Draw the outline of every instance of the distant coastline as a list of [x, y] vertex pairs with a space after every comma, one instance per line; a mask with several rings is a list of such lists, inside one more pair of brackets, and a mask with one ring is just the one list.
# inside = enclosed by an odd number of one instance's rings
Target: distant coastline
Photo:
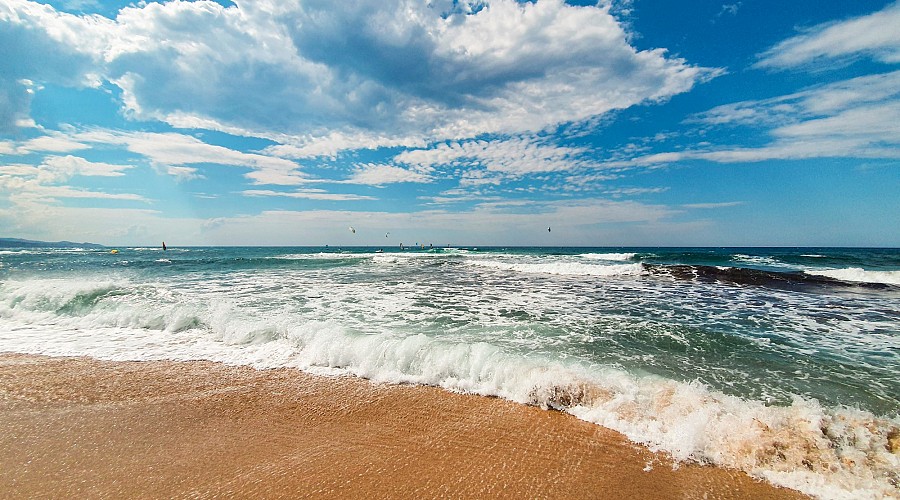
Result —
[[81, 243], [66, 241], [49, 242], [16, 238], [0, 238], [0, 248], [105, 248], [105, 246], [98, 244], [85, 242]]

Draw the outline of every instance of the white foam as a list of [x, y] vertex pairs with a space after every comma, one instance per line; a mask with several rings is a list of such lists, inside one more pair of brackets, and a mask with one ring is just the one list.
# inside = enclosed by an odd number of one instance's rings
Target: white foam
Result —
[[472, 265], [502, 270], [530, 273], [537, 273], [561, 275], [588, 276], [615, 276], [638, 275], [643, 274], [643, 267], [640, 263], [630, 264], [606, 265], [589, 264], [570, 262], [553, 262], [537, 263], [507, 262], [491, 260], [473, 260], [466, 261]]
[[580, 257], [587, 259], [595, 260], [612, 261], [630, 261], [635, 257], [636, 253], [589, 253], [580, 255]]
[[742, 254], [736, 254], [732, 256], [732, 260], [753, 265], [778, 268], [796, 269], [796, 267], [777, 260], [771, 257], [759, 256], [754, 256]]
[[842, 269], [806, 270], [807, 274], [823, 276], [845, 281], [900, 285], [900, 270], [888, 271], [883, 271], [865, 270], [861, 268], [846, 268]]
[[272, 259], [299, 260], [327, 260], [350, 259], [355, 259], [364, 258], [372, 254], [356, 253], [318, 252], [320, 253], [299, 253], [278, 255], [265, 258]]

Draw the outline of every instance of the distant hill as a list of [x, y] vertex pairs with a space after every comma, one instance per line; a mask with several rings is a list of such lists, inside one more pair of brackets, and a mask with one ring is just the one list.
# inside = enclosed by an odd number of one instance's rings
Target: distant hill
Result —
[[15, 238], [0, 238], [0, 248], [106, 248], [102, 245], [93, 243], [80, 243], [67, 241], [49, 242], [30, 240]]

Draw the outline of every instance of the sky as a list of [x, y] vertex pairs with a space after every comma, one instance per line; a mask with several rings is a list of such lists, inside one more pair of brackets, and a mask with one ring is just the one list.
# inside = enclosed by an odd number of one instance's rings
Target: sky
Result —
[[93, 242], [110, 245], [339, 245], [742, 246], [900, 246], [900, 2], [856, 0], [530, 1], [500, 0], [292, 0], [139, 2], [84, 0], [0, 1], [0, 237]]

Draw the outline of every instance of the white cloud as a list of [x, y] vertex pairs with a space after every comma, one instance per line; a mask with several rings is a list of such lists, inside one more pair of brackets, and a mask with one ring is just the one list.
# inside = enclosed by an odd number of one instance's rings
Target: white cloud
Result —
[[134, 167], [130, 165], [111, 164], [99, 162], [92, 162], [80, 157], [68, 156], [47, 156], [39, 166], [22, 164], [0, 165], [0, 175], [32, 178], [41, 184], [60, 182], [68, 180], [77, 175], [83, 176], [119, 177], [125, 175], [123, 171]]
[[790, 94], [763, 100], [745, 101], [723, 105], [693, 116], [686, 122], [713, 125], [783, 126], [805, 119], [837, 114], [852, 109], [892, 102], [900, 99], [900, 70], [888, 73], [876, 74], [840, 81]]
[[91, 176], [118, 177], [125, 175], [123, 171], [133, 168], [133, 165], [112, 164], [100, 162], [92, 162], [80, 157], [76, 157], [71, 155], [65, 156], [49, 156], [45, 158], [40, 168], [47, 172], [52, 172], [55, 178], [66, 179], [70, 178], [74, 175]]
[[257, 184], [295, 185], [307, 182], [308, 176], [300, 171], [298, 165], [292, 161], [263, 154], [243, 152], [224, 147], [206, 143], [193, 136], [176, 133], [159, 133], [106, 130], [90, 130], [88, 131], [75, 131], [65, 137], [58, 138], [63, 144], [67, 141], [85, 148], [90, 144], [119, 146], [146, 158], [155, 166], [181, 180], [188, 180], [202, 177], [195, 168], [189, 165], [210, 164], [243, 167], [252, 171], [244, 175]]
[[104, 199], [149, 202], [145, 197], [136, 194], [124, 193], [112, 193], [82, 189], [64, 185], [47, 185], [50, 179], [40, 178], [37, 174], [30, 178], [20, 175], [5, 175], [0, 169], [0, 193], [6, 192], [9, 200], [16, 205], [28, 206], [34, 209], [36, 204], [41, 204], [41, 209], [35, 210], [40, 212], [46, 203], [54, 203], [60, 198], [75, 198]]
[[482, 167], [488, 171], [500, 173], [513, 177], [544, 172], [569, 171], [584, 167], [588, 164], [581, 157], [585, 150], [581, 148], [564, 147], [552, 144], [546, 139], [525, 136], [488, 141], [480, 140], [444, 143], [430, 149], [419, 149], [404, 151], [393, 158], [397, 162], [423, 168], [433, 168], [437, 166], [447, 166]]
[[754, 162], [777, 159], [844, 158], [876, 158], [895, 159], [900, 158], [900, 114], [900, 70], [888, 73], [872, 75], [841, 81], [766, 100], [739, 102], [717, 107], [693, 117], [686, 122], [711, 127], [738, 126], [764, 129], [772, 139], [768, 144], [757, 147], [745, 147], [709, 146], [681, 151], [663, 152], [635, 157], [629, 160], [609, 162], [606, 166], [650, 166], [689, 160], [703, 160], [726, 163]]
[[176, 178], [180, 182], [206, 178], [201, 174], [200, 174], [197, 168], [180, 166], [170, 166], [166, 168], [166, 173]]
[[60, 198], [105, 199], [149, 202], [144, 196], [128, 193], [112, 193], [78, 188], [61, 184], [76, 176], [88, 176], [119, 177], [124, 175], [123, 171], [133, 167], [129, 165], [120, 165], [89, 161], [79, 157], [69, 155], [64, 157], [58, 156], [49, 156], [38, 166], [20, 164], [0, 165], [0, 194], [5, 193], [7, 198], [14, 204], [35, 207], [35, 204], [55, 203]]
[[894, 3], [877, 12], [840, 22], [818, 25], [801, 34], [783, 41], [761, 54], [757, 66], [765, 68], [790, 68], [828, 61], [841, 61], [846, 59], [866, 56], [885, 63], [900, 63], [900, 3]]
[[695, 209], [711, 209], [726, 208], [743, 205], [745, 203], [742, 201], [733, 201], [731, 202], [702, 203], [685, 204], [681, 206], [684, 208]]
[[367, 196], [351, 194], [331, 193], [321, 189], [299, 189], [294, 191], [253, 190], [245, 190], [240, 193], [246, 196], [261, 197], [284, 197], [306, 199], [317, 200], [340, 201], [351, 201], [374, 200], [375, 198]]
[[386, 184], [410, 182], [411, 183], [428, 183], [432, 181], [431, 177], [425, 173], [392, 165], [375, 164], [369, 163], [357, 166], [351, 177], [344, 182], [351, 184], [361, 184], [379, 186]]
[[630, 188], [617, 188], [604, 191], [604, 193], [613, 197], [613, 198], [617, 198], [629, 196], [637, 196], [649, 194], [657, 194], [665, 192], [670, 189], [667, 187], [661, 187], [643, 188], [634, 187]]
[[[487, 133], [515, 134], [582, 120], [643, 102], [664, 100], [719, 72], [690, 65], [659, 50], [638, 51], [628, 43], [628, 35], [609, 12], [609, 6], [573, 7], [560, 0], [521, 3], [510, 0], [479, 2], [484, 8], [467, 8], [468, 3], [374, 0], [354, 2], [269, 1], [241, 2], [226, 8], [212, 2], [148, 3], [122, 9], [114, 20], [91, 16], [73, 16], [21, 0], [9, 0], [15, 20], [5, 22], [46, 45], [36, 57], [64, 49], [63, 58], [36, 58], [14, 78], [44, 77], [38, 79], [62, 84], [112, 82], [120, 88], [126, 114], [134, 118], [163, 120], [175, 126], [201, 127], [272, 138], [283, 144], [269, 153], [296, 158], [336, 154], [343, 148], [414, 145], [450, 139], [464, 139]], [[45, 67], [58, 59], [71, 61], [52, 71]]]
[[22, 0], [6, 0], [0, 7], [0, 37], [3, 41], [3, 56], [0, 60], [0, 133], [13, 131], [21, 123], [27, 123], [34, 82], [53, 82], [61, 85], [81, 87], [98, 85], [99, 59], [108, 39], [107, 34], [113, 22], [98, 16], [75, 16], [58, 12], [50, 6]]
[[[638, 242], [645, 234], [640, 225], [658, 224], [679, 212], [668, 207], [627, 201], [591, 200], [582, 202], [526, 203], [518, 205], [485, 203], [465, 212], [451, 212], [442, 210], [396, 213], [382, 212], [316, 211], [266, 211], [256, 215], [218, 219], [203, 235], [211, 241], [235, 244], [295, 244], [370, 245], [432, 243], [436, 245], [453, 244], [551, 244], [564, 237], [571, 244], [597, 245], [611, 242], [606, 236], [618, 230], [618, 225], [623, 222], [637, 223], [631, 230], [637, 235], [629, 243]], [[358, 231], [354, 234], [348, 233], [347, 227], [351, 225]], [[553, 225], [553, 233], [548, 235], [546, 228]], [[678, 230], [679, 225], [667, 221]], [[390, 232], [389, 240], [383, 236]]]
[[721, 9], [717, 15], [717, 19], [725, 15], [736, 16], [743, 2], [737, 2], [733, 4], [724, 4]]
[[51, 132], [49, 133], [23, 142], [15, 146], [12, 153], [18, 155], [22, 155], [35, 152], [47, 152], [64, 153], [88, 149], [89, 146], [81, 142], [72, 139], [64, 134], [57, 132]]

